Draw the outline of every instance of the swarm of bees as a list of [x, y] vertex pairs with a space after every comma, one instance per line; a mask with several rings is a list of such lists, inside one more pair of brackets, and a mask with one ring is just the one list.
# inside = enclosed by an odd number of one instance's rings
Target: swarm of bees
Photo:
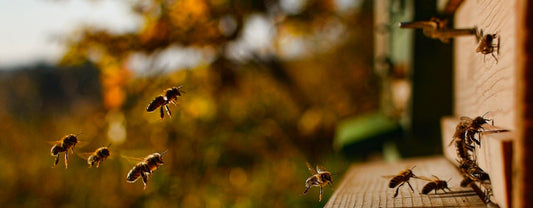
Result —
[[163, 109], [164, 107], [167, 113], [171, 118], [171, 112], [168, 106], [170, 103], [174, 104], [178, 97], [182, 95], [182, 93], [185, 93], [180, 89], [184, 86], [179, 86], [166, 89], [162, 94], [158, 96], [149, 104], [147, 108], [147, 112], [151, 112], [157, 109], [158, 108], [160, 108], [160, 116], [162, 120], [164, 117], [164, 114]]
[[485, 117], [488, 112], [473, 119], [465, 116], [461, 117], [460, 121], [457, 125], [453, 138], [449, 146], [455, 143], [455, 146], [458, 158], [459, 168], [464, 178], [463, 179], [460, 184], [463, 188], [475, 182], [476, 182], [483, 186], [487, 192], [486, 196], [491, 195], [492, 191], [489, 174], [479, 167], [476, 156], [475, 155], [476, 147], [481, 145], [481, 133], [493, 133], [504, 132], [509, 131], [501, 129], [491, 130], [487, 130], [483, 127], [490, 121], [491, 123], [490, 127], [494, 128], [494, 121], [491, 119], [486, 119]]
[[138, 163], [131, 169], [127, 175], [127, 182], [132, 183], [136, 182], [139, 178], [140, 177], [141, 177], [144, 185], [144, 189], [146, 189], [147, 184], [148, 180], [148, 176], [154, 171], [158, 169], [161, 164], [162, 166], [163, 162], [162, 157], [168, 150], [161, 153], [155, 153], [151, 154], [144, 158], [144, 160]]
[[399, 23], [400, 28], [406, 28], [423, 29], [424, 36], [434, 39], [438, 39], [445, 43], [448, 43], [450, 39], [457, 36], [476, 35], [477, 29], [473, 28], [458, 29], [448, 28], [447, 26], [448, 20], [442, 20], [434, 17], [427, 21], [403, 22]]
[[322, 168], [321, 169], [318, 165], [314, 168], [308, 163], [306, 163], [308, 169], [311, 173], [313, 175], [309, 177], [305, 182], [306, 189], [304, 190], [303, 194], [307, 194], [307, 193], [311, 187], [316, 186], [320, 187], [320, 191], [319, 200], [320, 202], [322, 200], [323, 190], [322, 192], [323, 187], [329, 184], [333, 184], [332, 179], [332, 175], [330, 172], [326, 171]]
[[[126, 182], [133, 183], [141, 177], [145, 188], [146, 188], [149, 176], [163, 164], [162, 156], [169, 151], [168, 150], [161, 153], [154, 153], [149, 155], [135, 165], [128, 173], [126, 177]], [[182, 95], [183, 91], [181, 90], [183, 86], [172, 87], [165, 90], [162, 95], [158, 96], [151, 102], [147, 108], [147, 112], [151, 112], [160, 107], [160, 114], [161, 118], [164, 118], [164, 107], [170, 117], [171, 113], [168, 104], [172, 103], [174, 104], [178, 97]], [[54, 167], [58, 164], [60, 153], [65, 152], [65, 168], [68, 168], [68, 154], [69, 150], [74, 151], [74, 146], [80, 142], [75, 134], [69, 134], [54, 143], [51, 149], [51, 155], [55, 157], [55, 160], [53, 166]], [[90, 168], [94, 166], [98, 168], [101, 163], [111, 155], [109, 148], [111, 144], [107, 146], [100, 147], [91, 153], [87, 153], [87, 162]], [[331, 177], [329, 179], [331, 182]]]
[[70, 150], [74, 151], [75, 146], [78, 142], [77, 136], [73, 134], [70, 134], [65, 136], [54, 144], [51, 149], [51, 155], [56, 157], [54, 163], [53, 167], [54, 167], [58, 164], [59, 160], [59, 153], [64, 152], [65, 152], [65, 168], [68, 168], [68, 151]]

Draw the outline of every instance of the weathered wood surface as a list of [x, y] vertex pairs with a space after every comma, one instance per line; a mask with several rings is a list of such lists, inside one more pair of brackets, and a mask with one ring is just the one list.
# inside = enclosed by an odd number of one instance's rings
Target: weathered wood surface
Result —
[[[463, 188], [458, 185], [462, 179], [459, 172], [454, 165], [444, 158], [440, 157], [421, 158], [411, 159], [395, 163], [376, 162], [359, 164], [355, 164], [349, 169], [331, 197], [325, 207], [333, 208], [336, 207], [342, 208], [349, 207], [415, 207], [486, 207], [478, 195], [470, 188]], [[401, 187], [399, 194], [396, 198], [393, 198], [395, 189], [388, 188], [390, 179], [382, 177], [388, 175], [396, 175], [401, 171], [416, 165], [413, 171], [415, 175], [429, 177], [434, 174], [443, 180], [450, 180], [448, 185], [452, 192], [444, 193], [439, 190], [437, 194], [432, 193], [425, 195], [420, 193], [427, 181], [416, 179], [411, 179], [410, 182], [416, 192], [412, 193], [407, 184]]]
[[516, 127], [516, 58], [516, 26], [515, 1], [503, 1], [481, 0], [479, 1], [464, 1], [455, 14], [455, 27], [464, 28], [477, 26], [479, 30], [483, 30], [484, 34], [498, 34], [500, 43], [499, 53], [494, 53], [498, 60], [489, 55], [484, 55], [475, 51], [478, 46], [475, 36], [455, 38], [454, 43], [454, 86], [455, 90], [454, 111], [455, 117], [464, 116], [475, 117], [490, 111], [489, 117], [494, 119], [497, 125], [513, 131]]
[[[515, 135], [511, 132], [506, 132], [504, 133], [482, 134], [481, 137], [481, 146], [476, 146], [477, 148], [475, 152], [478, 164], [483, 170], [489, 174], [493, 190], [493, 194], [492, 201], [496, 202], [501, 208], [511, 207], [511, 183], [512, 179], [511, 175], [512, 157], [512, 142]], [[459, 119], [454, 117], [446, 117], [441, 120], [442, 132], [442, 143], [444, 156], [457, 165], [458, 158], [455, 144], [449, 145], [452, 140], [456, 125], [459, 123]]]

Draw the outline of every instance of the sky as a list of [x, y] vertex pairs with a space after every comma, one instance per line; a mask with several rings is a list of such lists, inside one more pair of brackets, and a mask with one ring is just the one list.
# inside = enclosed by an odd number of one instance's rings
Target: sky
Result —
[[[34, 65], [43, 62], [52, 64], [59, 60], [66, 47], [61, 43], [61, 38], [67, 37], [81, 27], [90, 25], [96, 28], [104, 28], [117, 33], [137, 30], [142, 24], [142, 19], [130, 12], [130, 5], [133, 0], [0, 0], [0, 70]], [[233, 51], [232, 55], [239, 59], [254, 50], [271, 49], [272, 39], [275, 33], [272, 23], [262, 15], [252, 15], [245, 24], [245, 29], [242, 39], [229, 46]], [[205, 59], [209, 59], [210, 54], [194, 49], [188, 49], [174, 46], [169, 48], [168, 54], [160, 58], [162, 60], [159, 68], [173, 69], [183, 67], [190, 67]], [[288, 13], [298, 13], [306, 0], [280, 0], [280, 6]], [[339, 6], [340, 12], [358, 7], [362, 1], [358, 0], [334, 0]], [[288, 41], [296, 44], [287, 44], [283, 49], [289, 50], [291, 57], [302, 53], [302, 42], [294, 41]], [[134, 71], [145, 71], [148, 66], [142, 64], [147, 57], [133, 56], [132, 67]]]
[[58, 39], [67, 36], [83, 25], [93, 25], [100, 28], [106, 28], [114, 32], [123, 32], [136, 30], [141, 24], [142, 20], [131, 13], [127, 5], [130, 1], [118, 0], [5, 0], [0, 0], [0, 69], [21, 66], [31, 65], [40, 62], [53, 63], [60, 58], [65, 48]]

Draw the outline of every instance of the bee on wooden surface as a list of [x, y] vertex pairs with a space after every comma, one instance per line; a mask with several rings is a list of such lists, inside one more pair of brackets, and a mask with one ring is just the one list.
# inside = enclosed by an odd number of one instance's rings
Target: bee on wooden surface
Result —
[[109, 148], [111, 144], [110, 145], [98, 148], [88, 157], [87, 162], [89, 165], [89, 167], [96, 166], [96, 168], [98, 168], [100, 163], [108, 157], [110, 156], [110, 152], [108, 148]]
[[473, 182], [475, 182], [469, 177], [464, 177], [464, 179], [460, 182], [460, 186], [462, 187], [466, 187], [467, 186]]
[[461, 117], [461, 119], [459, 123], [456, 127], [456, 129], [452, 140], [449, 144], [450, 147], [453, 144], [455, 144], [458, 157], [463, 160], [470, 160], [471, 158], [470, 152], [473, 152], [475, 147], [470, 143], [472, 142], [468, 142], [466, 137], [467, 133], [466, 133], [469, 128], [471, 124], [472, 119], [471, 119], [467, 117]]
[[158, 169], [161, 164], [162, 166], [163, 162], [162, 157], [168, 150], [167, 151], [160, 153], [155, 153], [151, 154], [146, 157], [142, 161], [138, 163], [131, 169], [127, 175], [127, 182], [132, 183], [136, 182], [141, 176], [144, 186], [143, 190], [144, 189], [146, 189], [147, 184], [148, 180], [148, 176], [154, 171]]
[[448, 20], [442, 20], [434, 17], [427, 21], [405, 22], [400, 22], [400, 28], [410, 28], [423, 29], [424, 36], [434, 39], [440, 39], [442, 42], [447, 43], [449, 42], [449, 39], [457, 36], [472, 35], [476, 35], [477, 29], [475, 28], [458, 29], [448, 28], [447, 26]]
[[323, 200], [322, 199], [322, 193], [323, 195], [322, 188], [325, 186], [329, 184], [333, 184], [332, 179], [332, 174], [329, 172], [324, 170], [318, 166], [315, 167], [317, 168], [312, 168], [312, 166], [308, 163], [306, 163], [307, 166], [312, 175], [306, 180], [305, 184], [306, 188], [302, 194], [306, 194], [312, 186], [320, 186], [320, 190], [319, 201]]
[[[476, 52], [480, 53], [484, 55], [484, 57], [483, 61], [485, 61], [485, 57], [487, 54], [491, 54], [494, 59], [495, 59], [497, 63], [498, 61], [497, 57], [494, 54], [495, 51], [499, 51], [500, 43], [499, 38], [500, 37], [495, 34], [488, 34], [483, 36], [481, 32], [481, 36], [478, 47], [476, 48]], [[495, 39], [498, 39], [498, 43], [495, 43]]]
[[53, 167], [54, 167], [58, 164], [59, 160], [59, 153], [64, 152], [65, 152], [65, 168], [69, 167], [68, 166], [68, 152], [70, 149], [73, 153], [75, 145], [79, 142], [76, 136], [77, 135], [70, 134], [65, 136], [54, 144], [51, 149], [51, 155], [56, 157], [54, 163]]
[[410, 178], [419, 178], [413, 173], [412, 169], [416, 167], [414, 165], [412, 168], [406, 169], [400, 172], [396, 175], [394, 176], [383, 176], [387, 178], [393, 177], [392, 178], [389, 183], [389, 188], [394, 188], [396, 187], [395, 193], [393, 197], [393, 198], [397, 197], [397, 196], [399, 192], [399, 188], [405, 184], [406, 182], [409, 186], [410, 188], [414, 193], [414, 190], [410, 184], [409, 181]]
[[181, 96], [184, 91], [180, 89], [184, 86], [180, 85], [180, 86], [166, 89], [162, 94], [158, 96], [149, 104], [147, 108], [147, 112], [151, 112], [157, 109], [158, 108], [160, 108], [160, 116], [162, 120], [164, 117], [163, 107], [165, 109], [170, 118], [171, 116], [171, 112], [168, 106], [170, 103], [174, 104], [177, 99], [177, 97]]
[[439, 190], [439, 189], [445, 192], [446, 192], [445, 189], [447, 189], [450, 191], [452, 191], [448, 188], [448, 184], [447, 181], [441, 180], [436, 176], [434, 175], [432, 175], [434, 179], [433, 180], [428, 178], [422, 177], [418, 177], [421, 178], [421, 179], [429, 181], [422, 189], [422, 194], [427, 194], [433, 190], [435, 191], [435, 194], [437, 194], [437, 190]]
[[470, 184], [474, 182], [478, 182], [484, 186], [488, 186], [490, 183], [490, 179], [489, 174], [479, 167], [475, 161], [467, 160], [463, 160], [459, 161], [459, 168], [461, 171], [464, 178], [461, 182], [460, 184], [463, 188]]

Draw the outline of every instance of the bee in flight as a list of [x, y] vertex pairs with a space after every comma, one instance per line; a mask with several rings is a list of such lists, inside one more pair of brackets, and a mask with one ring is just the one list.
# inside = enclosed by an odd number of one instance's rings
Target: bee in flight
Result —
[[146, 189], [147, 184], [148, 180], [148, 176], [154, 171], [158, 169], [160, 165], [164, 164], [163, 163], [162, 156], [169, 150], [167, 150], [161, 153], [155, 153], [151, 154], [146, 157], [142, 161], [138, 163], [131, 169], [127, 175], [127, 182], [132, 183], [136, 182], [141, 176], [144, 186], [143, 190], [144, 189]]
[[[500, 43], [499, 38], [500, 37], [495, 34], [489, 34], [483, 35], [483, 32], [481, 32], [480, 37], [480, 41], [478, 47], [476, 48], [476, 52], [481, 53], [484, 55], [484, 59], [483, 59], [485, 62], [485, 55], [490, 54], [491, 54], [494, 59], [495, 59], [497, 63], [498, 61], [497, 57], [494, 54], [495, 51], [499, 51]], [[494, 43], [496, 38], [497, 40], [498, 38], [498, 43]]]
[[396, 175], [390, 176], [385, 176], [383, 177], [388, 178], [392, 177], [392, 178], [389, 183], [389, 188], [395, 188], [396, 186], [396, 190], [394, 195], [393, 198], [397, 197], [397, 196], [399, 192], [399, 188], [405, 184], [406, 182], [409, 186], [410, 188], [414, 193], [414, 190], [410, 184], [409, 181], [410, 178], [419, 178], [413, 173], [412, 169], [416, 167], [417, 166], [414, 166], [411, 168], [403, 170]]
[[111, 144], [110, 145], [98, 148], [94, 152], [90, 154], [87, 160], [87, 162], [89, 165], [89, 167], [96, 166], [96, 168], [98, 168], [100, 163], [108, 157], [110, 156], [110, 152], [108, 148], [109, 148]]
[[164, 107], [167, 113], [171, 118], [171, 112], [168, 106], [169, 103], [175, 104], [177, 97], [181, 96], [184, 91], [180, 89], [184, 86], [181, 85], [179, 86], [166, 89], [162, 94], [158, 96], [149, 104], [147, 108], [147, 112], [151, 112], [157, 109], [158, 108], [160, 108], [160, 116], [162, 120], [164, 117], [164, 114], [163, 109]]
[[309, 177], [305, 182], [306, 189], [304, 190], [303, 194], [306, 194], [312, 186], [320, 186], [320, 190], [319, 201], [323, 200], [322, 199], [322, 193], [323, 195], [322, 188], [325, 186], [329, 184], [333, 184], [332, 179], [332, 174], [329, 172], [324, 170], [317, 165], [316, 168], [312, 168], [312, 166], [308, 163], [306, 163], [307, 166], [309, 171], [311, 172], [312, 176]]
[[418, 177], [421, 179], [429, 181], [422, 189], [422, 194], [427, 194], [433, 190], [435, 191], [435, 194], [437, 194], [437, 190], [439, 190], [439, 189], [445, 192], [446, 192], [445, 189], [447, 189], [450, 191], [452, 191], [448, 188], [448, 184], [447, 181], [441, 180], [436, 176], [434, 175], [432, 175], [434, 179], [434, 180], [428, 178], [422, 177]]
[[54, 144], [51, 149], [51, 155], [56, 157], [55, 160], [53, 167], [54, 167], [58, 164], [59, 160], [59, 153], [64, 152], [65, 152], [65, 168], [69, 167], [68, 166], [68, 151], [70, 150], [74, 151], [74, 147], [78, 142], [76, 135], [70, 134], [65, 136]]

